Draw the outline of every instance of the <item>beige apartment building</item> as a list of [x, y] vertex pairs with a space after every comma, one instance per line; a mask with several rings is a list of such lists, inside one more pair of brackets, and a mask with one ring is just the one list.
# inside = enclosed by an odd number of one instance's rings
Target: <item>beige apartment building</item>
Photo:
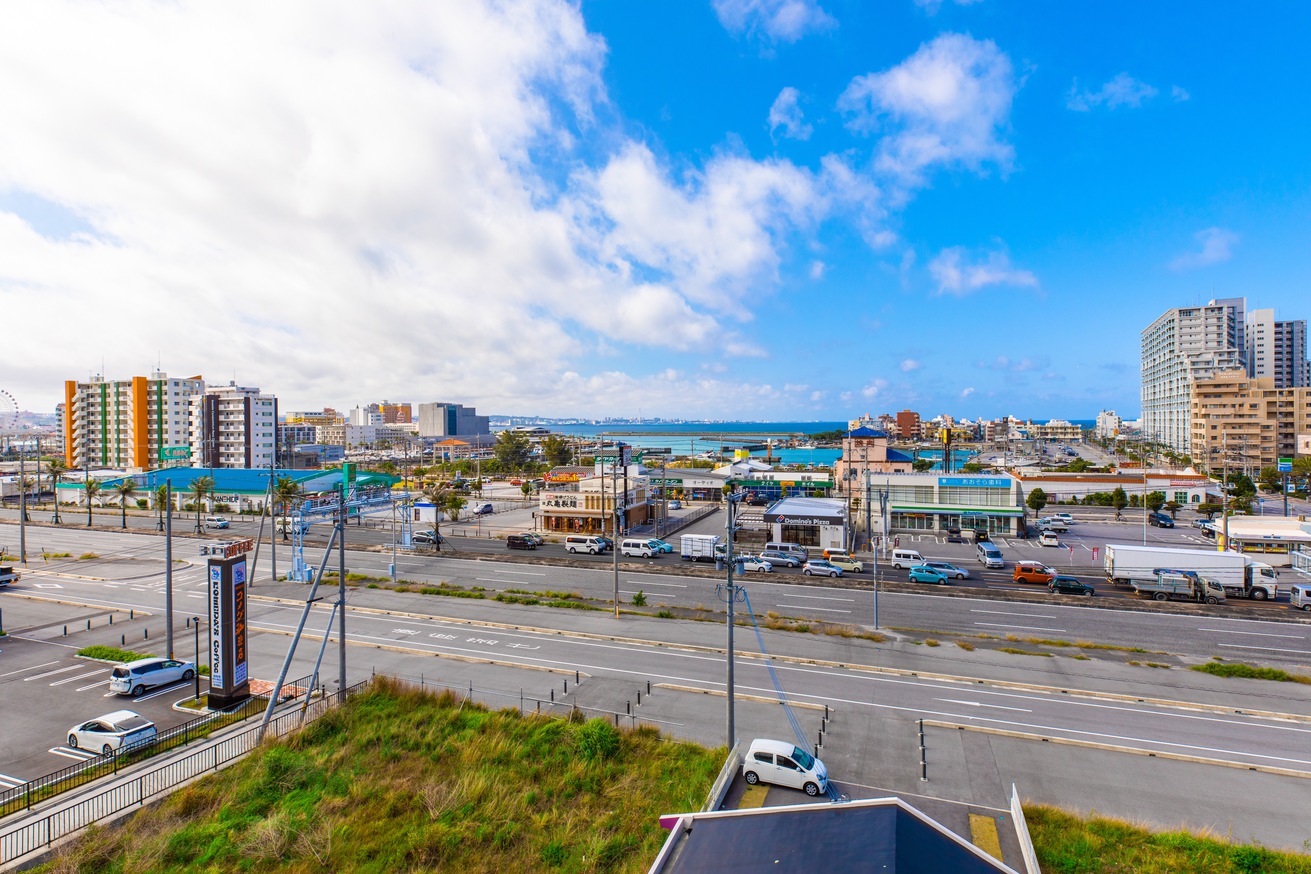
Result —
[[1275, 377], [1248, 377], [1244, 370], [1229, 370], [1193, 383], [1191, 394], [1191, 428], [1190, 455], [1197, 464], [1211, 468], [1219, 466], [1223, 453], [1253, 469], [1276, 465], [1277, 459], [1294, 457], [1297, 451], [1297, 435], [1311, 432], [1311, 387], [1275, 388]]

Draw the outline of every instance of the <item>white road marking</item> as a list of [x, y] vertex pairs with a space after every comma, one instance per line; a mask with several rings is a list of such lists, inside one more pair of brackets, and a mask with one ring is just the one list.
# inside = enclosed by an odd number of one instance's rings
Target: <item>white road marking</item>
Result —
[[1059, 618], [1053, 615], [1037, 614], [1025, 614], [1002, 611], [975, 609], [971, 609], [970, 612], [987, 614], [1013, 616], [1025, 618], [1039, 618], [1052, 619]]
[[1268, 633], [1239, 631], [1226, 629], [1203, 628], [1199, 628], [1198, 631], [1235, 634], [1254, 636], [1262, 636], [1297, 639], [1306, 639], [1304, 635], [1295, 635]]
[[660, 583], [651, 581], [630, 579], [625, 581], [632, 585], [644, 585], [668, 587], [688, 588], [687, 584], [665, 583]]
[[814, 599], [836, 601], [840, 601], [850, 603], [854, 603], [854, 599], [846, 598], [819, 596], [807, 596], [796, 593], [790, 593], [789, 597], [805, 599]]
[[50, 665], [58, 664], [58, 661], [52, 661], [35, 665], [1, 674], [0, 677], [4, 677], [23, 672], [49, 666]]
[[40, 674], [24, 678], [23, 682], [27, 682], [58, 674], [81, 669], [86, 665], [73, 665], [73, 666], [57, 669]]
[[49, 684], [51, 686], [56, 686], [88, 678], [100, 674], [104, 673], [109, 669], [100, 669], [83, 674], [70, 677], [55, 681]]
[[1256, 646], [1249, 645], [1223, 644], [1216, 644], [1221, 647], [1262, 650], [1298, 654], [1311, 655], [1311, 650], [1303, 650]]
[[0, 773], [0, 787], [9, 788], [14, 788], [18, 786], [24, 785], [27, 781], [20, 778], [5, 774]]
[[1032, 710], [1021, 708], [1008, 707], [1000, 705], [986, 704], [979, 702], [950, 699], [934, 698], [933, 700], [963, 705], [978, 707], [985, 707], [1021, 712], [1031, 713]]
[[45, 589], [60, 589], [64, 587], [61, 584], [53, 583], [35, 583], [32, 585], [36, 588]]
[[180, 680], [159, 689], [149, 694], [136, 697], [134, 701], [146, 701], [177, 690], [194, 682], [194, 679], [185, 681]]
[[96, 758], [97, 754], [82, 750], [62, 746], [60, 747], [50, 748], [48, 752], [61, 756], [79, 761], [84, 761]]
[[850, 614], [852, 610], [846, 610], [830, 608], [823, 608], [810, 605], [796, 605], [780, 603], [775, 606], [785, 608], [796, 609], [815, 610], [823, 612], [833, 612], [837, 613]]
[[514, 585], [523, 583], [524, 581], [489, 578], [475, 578], [475, 581], [482, 582], [488, 582], [509, 584]]
[[73, 690], [79, 692], [88, 690], [102, 686], [107, 685], [109, 681], [105, 680], [85, 686], [79, 687]]
[[1059, 629], [1043, 627], [1036, 627], [1011, 625], [992, 623], [982, 623], [976, 622], [975, 625], [986, 627], [1007, 628], [1021, 630], [1030, 630], [1056, 632], [1066, 632], [1066, 629]]
[[517, 571], [505, 569], [498, 569], [497, 572], [509, 574], [523, 575], [546, 576], [546, 573], [542, 572], [535, 572]]
[[[670, 593], [650, 593], [654, 596], [657, 596], [661, 598], [675, 598], [680, 597], [676, 594]], [[621, 588], [620, 593], [623, 594], [635, 595], [642, 591], [644, 595], [646, 593], [642, 590], [622, 590]]]

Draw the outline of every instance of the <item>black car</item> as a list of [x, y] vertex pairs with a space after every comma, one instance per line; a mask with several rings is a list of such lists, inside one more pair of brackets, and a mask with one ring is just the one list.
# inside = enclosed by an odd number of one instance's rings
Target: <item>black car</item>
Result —
[[1163, 513], [1155, 512], [1148, 515], [1148, 523], [1154, 527], [1169, 528], [1174, 528], [1174, 520], [1168, 515]]
[[521, 535], [508, 535], [506, 543], [508, 549], [537, 549], [537, 543], [531, 538]]
[[1047, 586], [1052, 593], [1083, 595], [1090, 597], [1094, 595], [1094, 588], [1090, 585], [1084, 583], [1072, 576], [1056, 575]]

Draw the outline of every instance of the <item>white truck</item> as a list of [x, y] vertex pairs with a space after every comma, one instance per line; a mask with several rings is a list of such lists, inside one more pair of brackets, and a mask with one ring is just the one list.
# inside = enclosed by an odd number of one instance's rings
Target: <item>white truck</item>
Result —
[[1107, 577], [1112, 584], [1131, 584], [1135, 581], [1150, 582], [1156, 579], [1156, 570], [1164, 568], [1191, 571], [1218, 582], [1229, 597], [1259, 600], [1275, 599], [1278, 593], [1275, 569], [1269, 565], [1233, 551], [1202, 550], [1168, 547], [1108, 544], [1105, 549], [1104, 565]]
[[1226, 599], [1225, 590], [1218, 581], [1203, 577], [1192, 571], [1175, 569], [1157, 568], [1154, 573], [1154, 578], [1150, 581], [1135, 579], [1130, 581], [1131, 586], [1137, 594], [1146, 596], [1162, 601], [1172, 598], [1210, 604], [1224, 603]]
[[725, 546], [721, 544], [721, 539], [720, 535], [695, 534], [681, 535], [680, 546], [680, 552], [682, 560], [695, 561], [700, 561], [704, 560], [713, 561], [724, 556], [726, 552]]
[[8, 586], [10, 584], [16, 582], [20, 579], [20, 574], [16, 573], [11, 566], [0, 566], [0, 587]]

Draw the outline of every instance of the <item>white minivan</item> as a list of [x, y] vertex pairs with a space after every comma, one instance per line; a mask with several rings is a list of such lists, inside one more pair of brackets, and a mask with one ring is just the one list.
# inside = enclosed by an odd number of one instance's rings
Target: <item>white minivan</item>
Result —
[[742, 766], [743, 776], [747, 784], [754, 785], [760, 782], [772, 783], [805, 791], [807, 795], [815, 796], [828, 791], [827, 770], [823, 762], [789, 742], [766, 739], [755, 739], [751, 743]]
[[594, 535], [570, 535], [565, 538], [566, 550], [570, 553], [585, 552], [592, 554], [598, 554], [604, 552], [607, 544], [599, 537]]
[[892, 553], [892, 566], [899, 569], [906, 569], [924, 564], [925, 560], [921, 554], [916, 550], [895, 548]]
[[993, 543], [989, 541], [977, 544], [976, 549], [978, 560], [987, 568], [1005, 568], [1005, 563], [1004, 558], [999, 548]]
[[1290, 603], [1293, 608], [1311, 612], [1311, 584], [1292, 584], [1290, 587]]
[[637, 539], [625, 539], [621, 541], [620, 548], [622, 556], [632, 556], [650, 558], [658, 556], [661, 551], [657, 543], [649, 539], [635, 538]]

